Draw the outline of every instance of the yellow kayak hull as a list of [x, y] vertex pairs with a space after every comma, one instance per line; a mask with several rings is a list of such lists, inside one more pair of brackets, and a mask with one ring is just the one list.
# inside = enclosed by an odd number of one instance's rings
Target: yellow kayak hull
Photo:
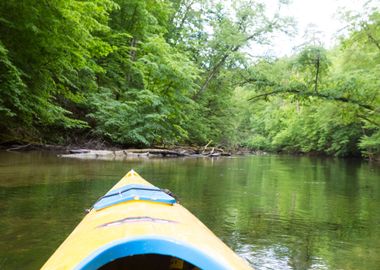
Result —
[[[171, 204], [153, 201], [144, 201], [137, 196], [132, 200], [120, 202], [101, 209], [92, 209], [49, 259], [41, 269], [47, 270], [58, 269], [97, 269], [101, 266], [123, 257], [144, 254], [160, 254], [175, 257], [191, 263], [201, 269], [252, 269], [246, 262], [237, 255], [219, 239], [202, 223], [186, 209], [177, 203]], [[111, 192], [129, 185], [142, 185], [149, 188], [153, 186], [134, 171], [130, 171], [112, 188]]]

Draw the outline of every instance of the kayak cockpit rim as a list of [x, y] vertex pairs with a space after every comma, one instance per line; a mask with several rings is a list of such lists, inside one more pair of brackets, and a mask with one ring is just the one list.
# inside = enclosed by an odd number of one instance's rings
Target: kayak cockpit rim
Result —
[[187, 262], [201, 269], [226, 270], [226, 265], [215, 258], [195, 247], [183, 242], [158, 236], [142, 236], [140, 237], [128, 238], [115, 241], [101, 247], [86, 258], [73, 269], [78, 270], [84, 270], [97, 269], [108, 264], [113, 261], [127, 257], [140, 255], [155, 254], [174, 257]]

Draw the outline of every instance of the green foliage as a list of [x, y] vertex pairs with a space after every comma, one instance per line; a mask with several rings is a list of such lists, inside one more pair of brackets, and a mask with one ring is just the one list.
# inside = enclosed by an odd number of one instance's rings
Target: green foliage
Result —
[[82, 127], [86, 126], [85, 122], [69, 117], [72, 113], [64, 107], [67, 102], [76, 102], [81, 101], [82, 92], [86, 92], [91, 85], [90, 81], [94, 78], [93, 74], [102, 70], [95, 63], [94, 58], [105, 55], [111, 51], [110, 45], [94, 35], [95, 32], [103, 32], [108, 30], [107, 24], [108, 11], [115, 7], [114, 3], [108, 0], [88, 1], [27, 1], [11, 1], [0, 2], [0, 38], [2, 42], [0, 52], [2, 62], [1, 66], [2, 72], [0, 103], [6, 115], [1, 115], [4, 120], [1, 124], [7, 127], [7, 132], [17, 136], [21, 133], [29, 133], [30, 129], [41, 130], [48, 126], [54, 126], [63, 128]]
[[[306, 46], [296, 55], [289, 59], [285, 58], [274, 62], [267, 62], [263, 61], [243, 72], [246, 92], [251, 92], [251, 99], [256, 109], [249, 109], [251, 116], [242, 121], [252, 127], [251, 134], [243, 144], [253, 148], [274, 151], [305, 152], [316, 152], [330, 155], [343, 156], [355, 155], [361, 150], [362, 154], [372, 158], [379, 155], [379, 139], [378, 134], [380, 126], [379, 115], [380, 98], [379, 93], [380, 86], [379, 75], [380, 47], [376, 47], [380, 20], [376, 20], [378, 12], [374, 12], [366, 21], [352, 22], [355, 26], [348, 38], [343, 41], [341, 46], [330, 51], [314, 46]], [[267, 102], [259, 101], [263, 99]]]
[[379, 155], [380, 53], [380, 15], [377, 9], [368, 10], [366, 15], [347, 13], [349, 35], [341, 39], [341, 44], [333, 50], [326, 50], [313, 40], [302, 47], [296, 55], [287, 58], [254, 60], [248, 55], [249, 48], [270, 43], [274, 32], [292, 32], [293, 21], [274, 12], [270, 17], [263, 2], [247, 0], [234, 1], [229, 7], [224, 1], [198, 0], [117, 0], [21, 1], [12, 0], [0, 2], [0, 116], [1, 140], [15, 139], [20, 140], [38, 139], [49, 137], [59, 141], [57, 135], [66, 137], [91, 127], [92, 135], [121, 145], [140, 146], [179, 144], [205, 144], [212, 140], [215, 146], [245, 146], [260, 150], [298, 152], [314, 152], [337, 156], [356, 155], [359, 151], [371, 158]]
[[[9, 124], [11, 118], [16, 116], [17, 114], [21, 114], [24, 108], [21, 104], [21, 98], [22, 94], [25, 90], [25, 86], [22, 81], [21, 77], [21, 73], [12, 63], [9, 58], [8, 52], [4, 45], [0, 43], [0, 87], [2, 99], [0, 101], [0, 106], [1, 118], [3, 119], [2, 124]], [[28, 114], [28, 112], [25, 113]]]
[[300, 152], [306, 153], [309, 152], [320, 153], [339, 156], [356, 155], [358, 152], [357, 144], [361, 135], [361, 121], [354, 117], [355, 111], [350, 105], [339, 108], [333, 103], [318, 102], [311, 105], [301, 106], [299, 102], [291, 102], [278, 98], [271, 100], [271, 105], [266, 105], [263, 102], [257, 109], [251, 109], [252, 113], [249, 120], [251, 128], [250, 133], [251, 135], [246, 138], [243, 145], [255, 149], [273, 151]]
[[374, 157], [375, 155], [379, 155], [380, 151], [380, 131], [377, 130], [377, 131], [370, 136], [366, 136], [362, 137], [360, 142], [359, 144], [360, 148], [364, 150], [364, 154], [369, 157]]
[[95, 132], [117, 143], [135, 145], [149, 145], [151, 141], [155, 141], [162, 128], [158, 123], [163, 120], [158, 111], [161, 105], [160, 98], [149, 91], [145, 90], [130, 89], [129, 93], [121, 96], [125, 101], [114, 100], [111, 91], [104, 89], [100, 89], [103, 91], [99, 94], [95, 94], [89, 99], [93, 113], [88, 116], [95, 118], [97, 122]]
[[[236, 80], [230, 68], [246, 61], [244, 55], [238, 51], [252, 41], [259, 43], [279, 27], [281, 18], [277, 17], [275, 23], [266, 17], [263, 4], [244, 1], [234, 8], [239, 12], [235, 15], [227, 10], [222, 3], [214, 4], [210, 1], [200, 1], [196, 3], [192, 1], [117, 1], [119, 8], [111, 13], [110, 20], [111, 31], [104, 37], [114, 50], [98, 62], [106, 72], [99, 75], [98, 84], [100, 88], [89, 98], [90, 110], [90, 117], [97, 133], [121, 144], [141, 144], [145, 145], [160, 144], [188, 143], [203, 144], [213, 139], [215, 144], [228, 145], [237, 144], [236, 125], [237, 109], [232, 106], [232, 92]], [[218, 13], [213, 12], [213, 8], [217, 9]], [[122, 117], [116, 116], [117, 111]]]
[[88, 115], [94, 120], [96, 133], [120, 144], [132, 145], [173, 144], [187, 139], [188, 133], [185, 127], [188, 126], [189, 116], [195, 104], [190, 97], [194, 94], [199, 71], [186, 55], [169, 45], [161, 35], [168, 19], [168, 3], [160, 1], [118, 1], [120, 9], [111, 14], [111, 31], [106, 38], [113, 48], [113, 52], [98, 62], [107, 72], [99, 76], [99, 90], [94, 93], [89, 100], [91, 113]]
[[318, 92], [318, 87], [322, 80], [322, 79], [327, 72], [330, 65], [330, 61], [327, 57], [327, 53], [325, 49], [321, 47], [311, 46], [307, 46], [298, 54], [295, 60], [294, 66], [299, 73], [302, 74], [300, 79], [310, 88], [313, 88], [315, 92]]

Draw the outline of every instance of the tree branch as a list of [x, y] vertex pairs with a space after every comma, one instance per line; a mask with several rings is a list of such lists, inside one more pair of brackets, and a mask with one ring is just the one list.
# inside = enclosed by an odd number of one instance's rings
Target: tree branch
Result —
[[314, 91], [317, 95], [318, 93], [318, 82], [319, 78], [320, 66], [320, 53], [318, 50], [318, 53], [316, 61], [316, 74], [315, 78]]
[[256, 37], [259, 36], [265, 32], [267, 28], [271, 28], [275, 25], [276, 21], [271, 21], [267, 26], [263, 28], [258, 30], [250, 35], [250, 36], [246, 37], [242, 43], [238, 45], [228, 47], [222, 56], [222, 57], [217, 63], [211, 70], [203, 84], [201, 85], [200, 90], [192, 97], [195, 101], [206, 89], [208, 85], [214, 77], [218, 72], [221, 67], [223, 66], [227, 59], [232, 53], [236, 52], [250, 41]]
[[373, 42], [376, 47], [380, 50], [380, 45], [379, 41], [375, 39], [375, 38], [370, 32], [370, 30], [368, 24], [365, 24], [364, 26], [365, 32], [369, 40]]
[[358, 117], [374, 125], [379, 126], [380, 126], [380, 123], [373, 120], [362, 114], [359, 114]]
[[338, 97], [320, 93], [305, 91], [303, 91], [295, 89], [287, 89], [283, 90], [276, 90], [254, 96], [248, 99], [248, 101], [255, 101], [260, 99], [270, 97], [268, 96], [287, 94], [295, 94], [300, 96], [315, 97], [327, 100], [329, 100], [347, 103], [358, 105], [360, 107], [371, 111], [375, 111], [374, 107], [368, 104], [365, 104], [357, 100], [343, 97]]

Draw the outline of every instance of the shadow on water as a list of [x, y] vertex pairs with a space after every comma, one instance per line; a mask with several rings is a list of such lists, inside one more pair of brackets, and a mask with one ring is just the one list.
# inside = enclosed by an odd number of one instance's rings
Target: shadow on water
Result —
[[378, 208], [380, 201], [379, 168], [357, 160], [351, 160], [282, 156], [260, 156], [218, 159], [166, 159], [123, 161], [100, 161], [60, 159], [50, 154], [34, 153], [23, 154], [15, 153], [0, 153], [0, 269], [38, 269], [84, 216], [84, 211], [132, 167], [154, 184], [172, 190], [180, 199], [181, 203], [191, 211], [224, 241], [257, 269], [377, 269], [380, 264], [380, 212]]

